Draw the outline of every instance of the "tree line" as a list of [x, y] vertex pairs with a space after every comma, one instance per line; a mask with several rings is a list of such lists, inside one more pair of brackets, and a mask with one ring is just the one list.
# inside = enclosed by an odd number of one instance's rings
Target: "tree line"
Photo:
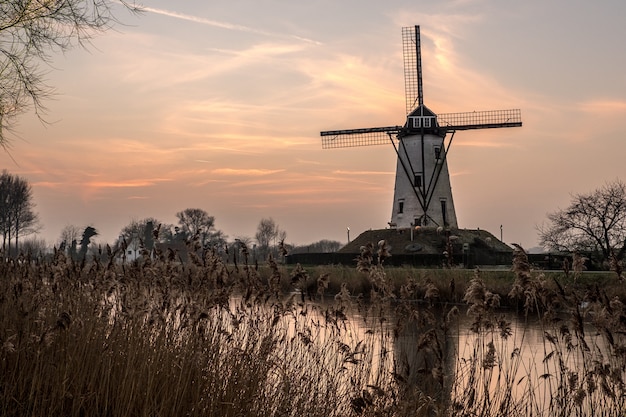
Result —
[[[261, 219], [253, 238], [246, 236], [238, 236], [229, 243], [227, 234], [215, 227], [215, 217], [201, 208], [188, 208], [176, 213], [177, 224], [169, 224], [152, 217], [132, 221], [121, 229], [118, 238], [112, 243], [113, 251], [123, 248], [127, 255], [137, 255], [143, 248], [151, 252], [157, 244], [182, 247], [192, 241], [201, 248], [214, 248], [220, 251], [236, 250], [247, 247], [253, 260], [265, 260], [270, 255], [278, 258], [282, 250], [301, 252], [314, 250], [327, 251], [337, 251], [341, 246], [340, 242], [325, 240], [302, 247], [295, 247], [286, 243], [287, 233], [270, 217]], [[33, 252], [43, 253], [48, 249], [43, 241], [32, 240], [23, 242], [24, 237], [35, 234], [41, 229], [38, 215], [35, 211], [32, 188], [26, 179], [9, 173], [5, 169], [0, 176], [0, 232], [3, 238], [2, 253], [14, 256], [20, 253]], [[93, 244], [93, 240], [99, 233], [93, 225], [82, 227], [67, 224], [62, 230], [55, 248], [64, 252], [76, 259], [84, 259], [90, 252], [94, 253], [98, 250]]]
[[[547, 214], [547, 223], [538, 227], [539, 242], [547, 250], [553, 253], [567, 253], [585, 257], [597, 267], [614, 270], [622, 277], [622, 263], [626, 255], [626, 185], [619, 179], [608, 183], [591, 192], [572, 195], [570, 206]], [[181, 246], [192, 241], [200, 248], [212, 248], [228, 252], [229, 248], [235, 251], [245, 247], [254, 261], [262, 261], [271, 255], [277, 258], [287, 251], [293, 253], [313, 252], [333, 252], [342, 248], [340, 242], [325, 239], [308, 245], [295, 247], [286, 243], [287, 233], [271, 218], [262, 218], [253, 237], [239, 236], [229, 243], [227, 234], [215, 227], [215, 218], [203, 209], [189, 208], [176, 213], [177, 224], [168, 224], [151, 217], [133, 221], [121, 229], [119, 236], [113, 244], [114, 248], [124, 247], [127, 252], [137, 254], [142, 249], [152, 250], [156, 244]], [[33, 192], [27, 180], [4, 170], [0, 176], [0, 230], [3, 240], [2, 250], [4, 254], [16, 255], [21, 250], [20, 243], [27, 236], [37, 233], [41, 227], [38, 216], [34, 211]], [[69, 225], [62, 230], [57, 248], [77, 258], [84, 258], [92, 246], [92, 238], [99, 234], [92, 225], [82, 228]]]
[[[139, 257], [145, 251], [151, 252], [158, 246], [186, 251], [191, 245], [197, 250], [201, 249], [206, 250], [211, 249], [223, 254], [240, 250], [244, 247], [249, 251], [252, 259], [264, 259], [271, 254], [277, 258], [279, 251], [279, 247], [284, 244], [287, 233], [279, 227], [272, 218], [262, 218], [258, 226], [254, 239], [246, 236], [240, 236], [229, 242], [227, 234], [215, 227], [215, 217], [210, 215], [205, 210], [197, 208], [188, 208], [176, 213], [177, 224], [170, 224], [151, 217], [132, 221], [121, 229], [118, 237], [112, 244], [112, 251], [122, 252], [122, 257], [133, 260]], [[99, 249], [92, 244], [92, 238], [99, 234], [91, 225], [83, 229], [73, 225], [67, 225], [61, 232], [58, 248], [78, 259], [82, 259], [90, 249], [94, 255]]]

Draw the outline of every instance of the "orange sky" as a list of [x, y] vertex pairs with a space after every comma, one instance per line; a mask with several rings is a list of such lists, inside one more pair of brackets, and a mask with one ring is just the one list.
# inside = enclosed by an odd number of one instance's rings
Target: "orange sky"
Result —
[[522, 108], [523, 128], [457, 133], [448, 160], [459, 227], [487, 229], [499, 237], [501, 224], [505, 242], [536, 246], [536, 226], [545, 220], [546, 213], [567, 205], [571, 194], [589, 191], [617, 178], [625, 179], [626, 131], [626, 58], [620, 53], [625, 36], [626, 3], [605, 1], [602, 8], [582, 1], [526, 2], [475, 1], [301, 2], [177, 2], [145, 1], [149, 9], [139, 17], [120, 13], [123, 26], [95, 38], [88, 52], [78, 49], [55, 57], [47, 79], [57, 90], [54, 99], [47, 102], [46, 125], [30, 114], [24, 115], [11, 138], [10, 154], [0, 154], [1, 166], [31, 182], [43, 228], [39, 236], [55, 244], [64, 225], [93, 226], [101, 233], [97, 241], [112, 242], [129, 221], [150, 217], [175, 224], [175, 213], [186, 208], [201, 208], [216, 217], [216, 226], [231, 238], [254, 235], [259, 219], [271, 216], [287, 234], [288, 243], [304, 244], [327, 238], [345, 242], [347, 226], [353, 236], [367, 229], [385, 227], [391, 216], [395, 162], [392, 146], [322, 150], [318, 131], [403, 124], [405, 118], [401, 26], [421, 25], [425, 104], [437, 113]]

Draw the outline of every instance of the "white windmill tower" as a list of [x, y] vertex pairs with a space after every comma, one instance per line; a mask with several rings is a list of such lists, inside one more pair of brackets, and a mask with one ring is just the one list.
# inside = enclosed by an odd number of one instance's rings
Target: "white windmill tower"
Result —
[[406, 112], [406, 123], [402, 126], [391, 126], [321, 132], [323, 149], [386, 144], [391, 143], [397, 155], [397, 163], [393, 204], [390, 225], [400, 228], [408, 228], [413, 226], [458, 227], [446, 157], [455, 133], [461, 130], [514, 127], [522, 126], [520, 109], [441, 114], [436, 114], [423, 104], [421, 55], [419, 26], [402, 28], [404, 65]]

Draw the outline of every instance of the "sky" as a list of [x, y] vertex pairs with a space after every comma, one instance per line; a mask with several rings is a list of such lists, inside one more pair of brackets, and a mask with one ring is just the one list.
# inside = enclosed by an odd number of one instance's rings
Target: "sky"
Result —
[[626, 54], [622, 53], [626, 36], [625, 1], [533, 0], [380, 1], [368, 0], [286, 1], [282, 0], [188, 1], [143, 0], [144, 12], [137, 17], [120, 8], [116, 29], [95, 36], [87, 50], [79, 48], [54, 56], [46, 77], [56, 94], [46, 104], [45, 124], [30, 112], [19, 117], [8, 152], [0, 152], [0, 167], [29, 181], [42, 227], [38, 237], [57, 244], [63, 226], [94, 226], [99, 232], [96, 242], [113, 242], [126, 224], [149, 216], [173, 225], [178, 211], [199, 207], [215, 217], [215, 226], [230, 238], [253, 237], [260, 219], [270, 217], [287, 233], [287, 243], [301, 245], [328, 239], [344, 242], [366, 230], [385, 228], [391, 217], [396, 158], [392, 145], [322, 150], [319, 131], [405, 124], [405, 110], [401, 27], [421, 25], [424, 104], [437, 113], [521, 108], [522, 128], [463, 131], [455, 135], [448, 158], [455, 207], [460, 228], [487, 230], [503, 240], [529, 248], [537, 245], [537, 227], [546, 222], [546, 214], [567, 206], [574, 194], [589, 192], [615, 179], [626, 180]]

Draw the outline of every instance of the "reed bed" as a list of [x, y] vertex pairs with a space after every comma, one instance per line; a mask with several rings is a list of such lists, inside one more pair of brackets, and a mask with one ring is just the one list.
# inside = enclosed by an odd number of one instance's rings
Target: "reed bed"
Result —
[[[24, 257], [0, 260], [0, 416], [402, 416], [461, 415], [466, 416], [623, 415], [626, 410], [623, 378], [626, 371], [626, 310], [619, 298], [593, 287], [580, 291], [532, 270], [522, 249], [517, 250], [508, 292], [491, 290], [485, 272], [442, 271], [443, 280], [426, 271], [386, 270], [383, 262], [389, 255], [385, 242], [364, 248], [356, 270], [281, 266], [271, 258], [262, 266], [248, 264], [246, 247], [241, 247], [243, 263], [228, 264], [212, 250], [201, 250], [191, 242], [188, 260], [184, 261], [172, 251], [151, 253], [130, 264], [109, 249], [90, 261], [76, 262], [59, 251], [49, 260]], [[528, 361], [523, 353], [525, 328], [512, 328], [500, 309], [505, 297], [524, 319], [542, 324], [545, 338], [544, 349]], [[460, 329], [459, 319], [468, 317], [472, 343], [463, 348], [453, 342]], [[374, 250], [380, 263], [372, 264]]]
[[500, 296], [489, 291], [477, 272], [463, 298], [468, 305], [468, 315], [471, 319], [470, 329], [475, 335], [468, 351], [460, 354], [456, 366], [457, 381], [453, 386], [452, 414], [457, 415], [506, 416], [623, 416], [626, 411], [626, 387], [623, 380], [626, 375], [626, 310], [618, 296], [611, 298], [596, 285], [594, 291], [567, 290], [554, 276], [549, 279], [541, 273], [533, 273], [524, 250], [517, 246], [512, 269], [516, 278], [508, 297], [516, 301], [521, 308], [522, 323], [531, 323], [544, 333], [541, 348], [529, 352], [524, 342], [527, 332], [523, 326], [512, 330], [511, 323], [499, 310]]

